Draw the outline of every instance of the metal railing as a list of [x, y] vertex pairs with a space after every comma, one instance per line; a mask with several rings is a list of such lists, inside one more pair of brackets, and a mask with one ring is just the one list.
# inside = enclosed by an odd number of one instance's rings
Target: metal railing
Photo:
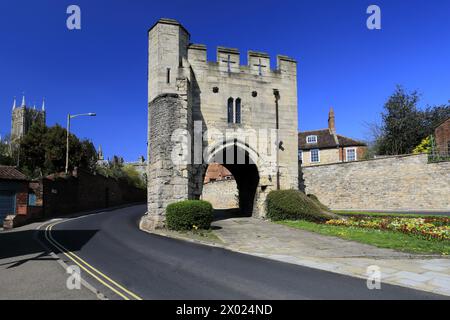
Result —
[[435, 136], [431, 135], [430, 138], [431, 146], [431, 150], [428, 155], [428, 162], [430, 163], [445, 162], [450, 161], [450, 143], [449, 141], [448, 146], [444, 147], [441, 145], [439, 148], [436, 144]]
[[443, 162], [450, 161], [450, 153], [449, 151], [445, 152], [441, 152], [435, 151], [434, 152], [430, 152], [428, 155], [428, 162], [431, 163]]

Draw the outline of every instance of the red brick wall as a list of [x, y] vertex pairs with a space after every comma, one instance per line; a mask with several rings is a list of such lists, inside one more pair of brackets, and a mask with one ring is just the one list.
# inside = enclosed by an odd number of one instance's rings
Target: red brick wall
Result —
[[23, 182], [25, 183], [21, 183], [20, 188], [21, 189], [16, 192], [16, 214], [26, 216], [28, 212], [28, 182]]
[[[357, 158], [358, 161], [363, 159], [364, 156], [367, 151], [367, 147], [363, 146], [358, 146], [360, 147], [354, 147], [356, 148]], [[339, 149], [339, 161], [341, 162], [345, 162], [346, 160], [345, 148], [341, 147]]]
[[53, 179], [43, 179], [43, 190], [44, 212], [46, 217], [70, 213], [94, 210], [130, 203], [139, 202], [145, 202], [147, 195], [146, 190], [136, 188], [129, 185], [126, 181], [109, 178], [99, 175], [93, 175], [79, 170], [77, 176], [63, 177], [57, 177]]
[[361, 147], [357, 147], [357, 160], [362, 160], [364, 157], [367, 151], [367, 147], [363, 147], [359, 146]]
[[439, 152], [443, 154], [447, 154], [449, 152], [448, 147], [448, 145], [450, 141], [450, 118], [447, 120], [438, 127], [435, 130], [435, 135], [436, 145]]

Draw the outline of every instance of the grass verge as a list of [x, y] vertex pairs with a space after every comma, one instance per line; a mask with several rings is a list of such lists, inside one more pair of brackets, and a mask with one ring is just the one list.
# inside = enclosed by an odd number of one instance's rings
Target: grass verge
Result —
[[425, 240], [398, 232], [379, 230], [350, 227], [334, 226], [304, 221], [299, 221], [281, 221], [276, 223], [299, 229], [310, 231], [329, 236], [335, 236], [346, 240], [350, 240], [372, 245], [382, 248], [394, 249], [400, 251], [412, 253], [450, 255], [450, 241]]
[[153, 232], [161, 235], [183, 240], [188, 240], [186, 239], [194, 240], [202, 242], [207, 242], [217, 244], [223, 244], [222, 240], [214, 234], [213, 230], [198, 230], [182, 231], [178, 231], [172, 230], [164, 229]]

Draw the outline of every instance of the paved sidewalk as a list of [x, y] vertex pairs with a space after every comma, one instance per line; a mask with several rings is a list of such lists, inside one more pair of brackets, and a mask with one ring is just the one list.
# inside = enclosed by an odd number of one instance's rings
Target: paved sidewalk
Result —
[[213, 226], [220, 227], [213, 232], [225, 243], [224, 247], [240, 252], [319, 269], [357, 277], [366, 278], [367, 267], [374, 265], [379, 266], [382, 274], [382, 282], [399, 285], [450, 296], [450, 259], [423, 256], [404, 253], [388, 249], [382, 249], [373, 246], [322, 235], [252, 218], [232, 218], [213, 222]]
[[64, 269], [58, 262], [58, 258], [47, 253], [36, 238], [38, 231], [35, 230], [39, 223], [29, 225], [9, 231], [0, 231], [0, 300], [9, 300], [13, 299], [26, 300], [96, 300], [97, 296], [94, 293], [82, 286], [80, 290], [67, 290], [66, 283], [68, 275]]

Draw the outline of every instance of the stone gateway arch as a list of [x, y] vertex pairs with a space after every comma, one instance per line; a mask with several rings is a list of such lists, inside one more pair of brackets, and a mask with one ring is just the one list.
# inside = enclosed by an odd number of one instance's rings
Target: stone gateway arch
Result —
[[222, 163], [234, 176], [238, 187], [240, 210], [259, 218], [265, 218], [265, 199], [270, 190], [298, 188], [297, 67], [296, 61], [286, 56], [277, 56], [276, 69], [271, 69], [270, 58], [266, 53], [249, 51], [247, 55], [247, 65], [240, 65], [240, 54], [237, 49], [217, 47], [217, 62], [207, 61], [207, 50], [204, 45], [190, 44], [190, 34], [179, 22], [169, 19], [161, 19], [149, 31], [148, 92], [148, 211], [141, 219], [140, 228], [148, 230], [164, 227], [166, 206], [173, 202], [189, 199], [199, 199], [202, 193], [204, 177], [209, 163]]

